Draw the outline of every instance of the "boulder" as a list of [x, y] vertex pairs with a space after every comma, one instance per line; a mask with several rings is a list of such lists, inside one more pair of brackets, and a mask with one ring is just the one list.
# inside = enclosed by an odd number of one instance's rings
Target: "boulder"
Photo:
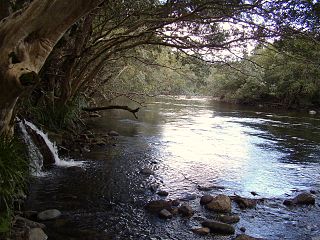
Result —
[[237, 215], [221, 215], [217, 217], [219, 221], [223, 222], [224, 223], [232, 224], [236, 223], [240, 221], [240, 217]]
[[159, 213], [159, 217], [164, 219], [168, 219], [172, 218], [172, 216], [171, 212], [170, 212], [166, 209], [162, 209]]
[[211, 233], [215, 233], [222, 234], [231, 235], [235, 233], [235, 228], [231, 225], [224, 223], [216, 221], [211, 220], [207, 220], [201, 223], [205, 227], [209, 228]]
[[193, 215], [194, 213], [193, 209], [192, 208], [192, 207], [187, 204], [185, 204], [181, 205], [178, 209], [179, 213], [184, 216], [189, 217]]
[[201, 197], [200, 202], [201, 205], [205, 205], [209, 203], [213, 200], [213, 196], [209, 195], [205, 195]]
[[61, 212], [59, 210], [55, 209], [48, 209], [50, 210], [46, 210], [39, 213], [38, 214], [37, 216], [39, 220], [45, 221], [46, 220], [52, 220], [60, 217], [61, 216]]
[[210, 229], [206, 227], [201, 227], [203, 228], [198, 228], [192, 229], [192, 233], [193, 232], [200, 235], [206, 235], [210, 233]]
[[48, 237], [41, 228], [31, 228], [29, 232], [29, 236], [28, 240], [47, 240], [48, 238]]
[[149, 202], [148, 202], [145, 207], [148, 211], [158, 213], [162, 210], [165, 209], [170, 210], [172, 205], [171, 201], [161, 200], [154, 200]]
[[206, 204], [206, 208], [209, 210], [222, 213], [226, 213], [231, 212], [231, 201], [229, 197], [221, 194], [213, 198], [213, 199], [210, 203]]

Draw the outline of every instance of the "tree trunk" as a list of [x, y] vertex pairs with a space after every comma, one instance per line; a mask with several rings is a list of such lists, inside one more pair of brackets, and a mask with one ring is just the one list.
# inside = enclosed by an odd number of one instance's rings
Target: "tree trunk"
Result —
[[0, 135], [9, 135], [13, 133], [12, 118], [14, 117], [13, 111], [20, 95], [39, 81], [38, 73], [56, 43], [70, 26], [87, 13], [99, 4], [103, 0], [34, 0], [26, 9], [20, 10], [12, 14], [0, 22]]

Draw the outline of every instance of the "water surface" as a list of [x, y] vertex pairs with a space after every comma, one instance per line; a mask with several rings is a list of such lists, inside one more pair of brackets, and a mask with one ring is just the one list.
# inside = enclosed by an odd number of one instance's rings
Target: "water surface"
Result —
[[[49, 223], [47, 231], [51, 239], [212, 239], [212, 236], [202, 237], [193, 234], [190, 229], [200, 225], [201, 219], [213, 216], [199, 205], [199, 198], [204, 194], [237, 194], [248, 197], [253, 197], [250, 192], [254, 191], [268, 200], [255, 209], [243, 211], [234, 206], [233, 212], [241, 216], [241, 220], [236, 226], [238, 234], [240, 227], [245, 227], [250, 235], [267, 239], [316, 239], [320, 234], [320, 210], [318, 205], [309, 207], [287, 208], [281, 203], [284, 199], [295, 195], [297, 191], [320, 190], [320, 119], [310, 115], [250, 108], [244, 108], [214, 102], [207, 98], [166, 97], [151, 100], [149, 104], [138, 113], [139, 119], [135, 119], [130, 113], [117, 111], [106, 112], [102, 118], [93, 120], [90, 125], [95, 132], [106, 133], [112, 129], [120, 133], [115, 146], [102, 146], [85, 155], [85, 169], [81, 171], [71, 168], [53, 168], [47, 176], [35, 180], [28, 203], [29, 208], [39, 210], [55, 207], [63, 211], [63, 218], [58, 221]], [[161, 198], [155, 194], [154, 189], [169, 191], [168, 199], [184, 198], [193, 195], [197, 199], [189, 201], [196, 211], [195, 217], [189, 219], [177, 217], [169, 221], [161, 220], [156, 216], [145, 212], [143, 206], [148, 200]], [[199, 191], [198, 186], [222, 186], [226, 188], [207, 192]], [[146, 167], [151, 169], [155, 172], [152, 176], [141, 175], [140, 170]], [[232, 239], [220, 236], [214, 239]], [[315, 195], [319, 204], [319, 192]]]

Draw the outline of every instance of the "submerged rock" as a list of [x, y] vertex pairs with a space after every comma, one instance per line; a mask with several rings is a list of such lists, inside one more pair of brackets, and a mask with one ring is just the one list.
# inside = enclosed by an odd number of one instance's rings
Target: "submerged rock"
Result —
[[148, 202], [145, 207], [148, 211], [158, 213], [162, 210], [165, 209], [170, 210], [172, 205], [171, 201], [161, 200], [154, 200], [149, 202]]
[[29, 235], [28, 240], [47, 240], [48, 238], [48, 237], [41, 228], [33, 228], [29, 231]]
[[213, 198], [213, 200], [207, 204], [206, 203], [206, 208], [209, 210], [217, 212], [226, 213], [231, 212], [231, 200], [228, 196], [224, 195], [221, 194]]
[[202, 225], [210, 229], [210, 232], [215, 233], [231, 235], [235, 233], [235, 229], [232, 225], [216, 221], [211, 220], [207, 220], [203, 222], [202, 221]]
[[50, 210], [46, 210], [41, 212], [37, 215], [38, 219], [43, 221], [48, 220], [50, 220], [58, 218], [61, 216], [61, 212], [59, 210], [55, 209], [48, 209]]
[[184, 201], [191, 201], [196, 199], [197, 197], [197, 195], [195, 194], [191, 194], [189, 193], [187, 194], [179, 200]]
[[193, 209], [192, 208], [192, 207], [187, 204], [184, 204], [178, 208], [179, 213], [183, 215], [184, 216], [189, 217], [193, 215], [194, 213]]
[[236, 202], [240, 209], [255, 208], [257, 204], [257, 200], [255, 199], [251, 199], [245, 198], [238, 196], [236, 196], [233, 200]]
[[283, 204], [287, 206], [294, 205], [314, 205], [315, 203], [315, 197], [310, 193], [305, 192], [298, 195], [292, 199], [288, 199], [283, 202]]
[[203, 228], [198, 228], [192, 229], [192, 233], [193, 232], [200, 235], [206, 235], [210, 233], [210, 229], [206, 227], [201, 227]]

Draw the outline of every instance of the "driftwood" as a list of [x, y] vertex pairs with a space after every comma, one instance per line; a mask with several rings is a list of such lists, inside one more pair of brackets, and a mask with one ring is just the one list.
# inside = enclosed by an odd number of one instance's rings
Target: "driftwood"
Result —
[[99, 111], [104, 110], [119, 109], [128, 111], [132, 113], [137, 120], [138, 118], [136, 114], [140, 109], [140, 107], [133, 109], [127, 106], [115, 105], [109, 105], [111, 106], [96, 107], [86, 108], [82, 108], [82, 110], [89, 112]]

